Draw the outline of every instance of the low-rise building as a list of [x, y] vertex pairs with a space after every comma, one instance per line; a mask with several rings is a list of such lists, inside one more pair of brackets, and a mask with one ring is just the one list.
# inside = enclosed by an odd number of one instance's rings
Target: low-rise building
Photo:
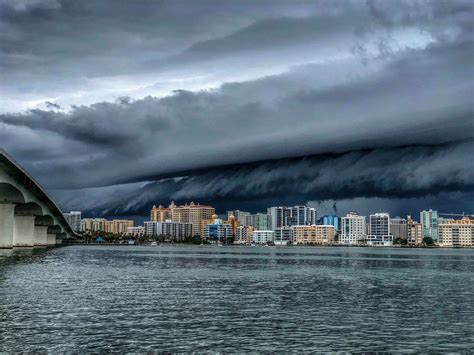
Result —
[[127, 230], [126, 234], [129, 236], [140, 237], [145, 236], [145, 227], [141, 226], [136, 226], [138, 227], [128, 227]]
[[474, 247], [474, 220], [464, 216], [461, 220], [454, 220], [438, 225], [438, 244], [443, 247]]
[[292, 243], [293, 239], [293, 228], [291, 227], [281, 227], [274, 230], [275, 234], [274, 241], [275, 245], [287, 245]]
[[229, 240], [233, 238], [232, 225], [225, 223], [220, 219], [215, 219], [212, 224], [206, 224], [204, 227], [203, 239], [213, 243], [220, 242], [226, 243]]
[[296, 244], [300, 244], [304, 245], [307, 244], [329, 244], [334, 243], [336, 231], [333, 225], [313, 225], [311, 226], [293, 226], [293, 239]]
[[252, 233], [252, 241], [256, 244], [264, 244], [271, 243], [274, 241], [274, 237], [275, 233], [273, 230], [257, 230]]

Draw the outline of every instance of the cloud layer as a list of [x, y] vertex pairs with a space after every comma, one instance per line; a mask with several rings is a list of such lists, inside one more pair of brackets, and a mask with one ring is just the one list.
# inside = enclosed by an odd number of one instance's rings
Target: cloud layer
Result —
[[[25, 166], [69, 208], [82, 208], [97, 214], [142, 214], [157, 200], [200, 200], [225, 208], [242, 204], [255, 211], [267, 203], [305, 203], [309, 201], [374, 198], [399, 199], [459, 192], [464, 202], [473, 189], [472, 153], [474, 134], [472, 94], [474, 87], [473, 4], [467, 1], [351, 2], [260, 2], [243, 7], [237, 2], [113, 2], [36, 1], [38, 2], [0, 2], [1, 48], [1, 85], [0, 144]], [[100, 203], [94, 202], [94, 196], [101, 196]]]

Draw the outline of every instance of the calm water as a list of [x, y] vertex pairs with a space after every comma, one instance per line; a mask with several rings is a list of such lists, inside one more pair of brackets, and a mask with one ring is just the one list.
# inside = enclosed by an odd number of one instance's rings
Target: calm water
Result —
[[308, 351], [312, 350], [331, 351], [472, 351], [474, 347], [474, 250], [411, 250], [355, 248], [196, 247], [72, 246], [53, 249], [0, 252], [0, 351], [147, 351], [151, 350], [180, 351]]

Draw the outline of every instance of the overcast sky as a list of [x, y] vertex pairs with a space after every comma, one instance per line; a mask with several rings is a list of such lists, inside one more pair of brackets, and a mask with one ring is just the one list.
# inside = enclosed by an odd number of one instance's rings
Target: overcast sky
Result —
[[474, 213], [474, 102], [474, 3], [470, 1], [276, 1], [122, 1], [0, 0], [0, 145], [30, 171], [59, 202], [63, 209], [81, 209], [90, 215], [147, 215], [152, 204], [192, 200], [215, 205], [222, 212], [233, 207], [258, 211], [275, 204], [308, 204], [319, 207], [321, 213], [359, 209], [362, 213], [383, 210], [396, 214], [416, 213], [425, 208]]

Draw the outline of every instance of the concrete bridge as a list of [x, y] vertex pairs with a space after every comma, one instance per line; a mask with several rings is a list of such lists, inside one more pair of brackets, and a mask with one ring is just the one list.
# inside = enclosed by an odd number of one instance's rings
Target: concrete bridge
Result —
[[33, 178], [1, 148], [0, 150], [0, 248], [47, 246], [61, 244], [63, 239], [77, 237], [57, 206]]

